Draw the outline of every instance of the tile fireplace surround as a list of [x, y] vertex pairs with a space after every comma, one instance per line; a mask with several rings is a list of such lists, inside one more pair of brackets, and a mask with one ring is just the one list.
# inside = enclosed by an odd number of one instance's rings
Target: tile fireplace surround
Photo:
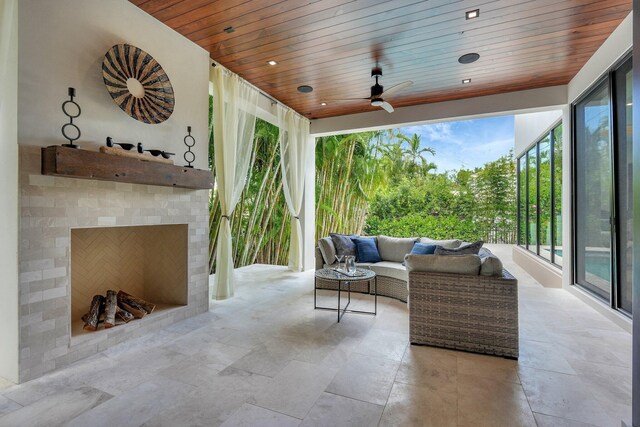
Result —
[[[20, 150], [20, 292], [20, 382], [27, 381], [122, 342], [208, 310], [208, 191], [45, 176], [40, 174], [41, 162], [40, 147], [22, 146]], [[185, 223], [188, 227], [187, 290], [187, 304], [156, 312], [144, 318], [106, 330], [100, 328], [97, 332], [71, 337], [71, 230], [99, 227], [143, 226]]]

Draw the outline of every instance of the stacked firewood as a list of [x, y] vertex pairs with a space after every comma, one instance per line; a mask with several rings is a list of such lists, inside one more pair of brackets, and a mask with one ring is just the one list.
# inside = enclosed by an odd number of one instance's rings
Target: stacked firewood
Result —
[[95, 295], [92, 300], [90, 310], [81, 318], [85, 323], [83, 329], [90, 331], [96, 331], [99, 324], [103, 324], [105, 328], [111, 328], [119, 324], [126, 323], [134, 319], [139, 319], [153, 312], [155, 305], [146, 301], [143, 299], [129, 294], [123, 291], [108, 290], [106, 296], [100, 295]]

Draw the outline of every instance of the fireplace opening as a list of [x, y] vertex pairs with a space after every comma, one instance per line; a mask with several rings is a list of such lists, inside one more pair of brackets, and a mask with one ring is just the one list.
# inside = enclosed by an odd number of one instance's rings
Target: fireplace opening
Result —
[[[153, 313], [143, 316], [142, 321], [152, 321], [156, 314], [188, 304], [188, 224], [174, 225], [132, 226], [71, 229], [71, 335], [75, 337], [98, 333], [84, 329], [85, 323], [83, 316], [90, 312], [93, 298], [97, 295], [106, 296], [108, 291], [123, 292], [141, 299], [155, 306]], [[126, 323], [119, 320], [111, 330], [127, 327], [141, 321], [137, 319]], [[99, 322], [96, 331], [105, 330], [105, 322]]]

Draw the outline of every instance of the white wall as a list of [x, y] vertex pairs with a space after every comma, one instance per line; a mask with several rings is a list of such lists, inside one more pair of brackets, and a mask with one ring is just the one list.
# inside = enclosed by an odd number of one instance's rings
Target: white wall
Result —
[[543, 135], [549, 131], [562, 117], [562, 110], [554, 110], [549, 111], [521, 114], [515, 115], [514, 122], [514, 134], [515, 142], [514, 155], [518, 157]]
[[2, 279], [0, 285], [0, 376], [15, 382], [18, 382], [18, 352], [19, 344], [18, 307], [18, 162], [17, 123], [18, 43], [18, 0], [0, 0], [0, 60], [3, 64], [0, 68], [0, 237], [0, 270]]
[[[185, 150], [183, 140], [188, 125], [192, 126], [192, 133], [196, 140], [196, 167], [204, 169], [208, 167], [207, 150], [209, 59], [206, 51], [125, 0], [20, 0], [19, 89], [19, 144], [45, 146], [64, 142], [60, 129], [67, 119], [61, 111], [61, 103], [67, 99], [67, 87], [75, 87], [77, 92], [76, 100], [82, 108], [82, 115], [75, 121], [83, 133], [79, 143], [85, 148], [103, 145], [107, 136], [112, 136], [117, 141], [140, 141], [148, 148], [157, 148], [177, 153], [175, 164], [184, 164], [182, 157]], [[175, 110], [168, 120], [159, 124], [146, 124], [129, 117], [112, 100], [102, 81], [101, 63], [107, 50], [117, 43], [130, 43], [149, 53], [160, 63], [170, 78], [175, 94]]]
[[568, 84], [568, 102], [572, 103], [591, 86], [631, 49], [633, 40], [633, 36], [632, 31], [633, 27], [632, 18], [632, 13], [630, 13], [589, 60], [585, 65]]

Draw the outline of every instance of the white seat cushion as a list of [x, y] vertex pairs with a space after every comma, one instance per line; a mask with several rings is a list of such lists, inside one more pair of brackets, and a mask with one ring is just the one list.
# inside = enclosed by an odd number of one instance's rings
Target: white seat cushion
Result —
[[401, 263], [395, 262], [383, 261], [381, 262], [375, 263], [370, 266], [370, 269], [374, 271], [378, 276], [384, 276], [393, 278], [404, 281], [408, 280], [407, 270]]

